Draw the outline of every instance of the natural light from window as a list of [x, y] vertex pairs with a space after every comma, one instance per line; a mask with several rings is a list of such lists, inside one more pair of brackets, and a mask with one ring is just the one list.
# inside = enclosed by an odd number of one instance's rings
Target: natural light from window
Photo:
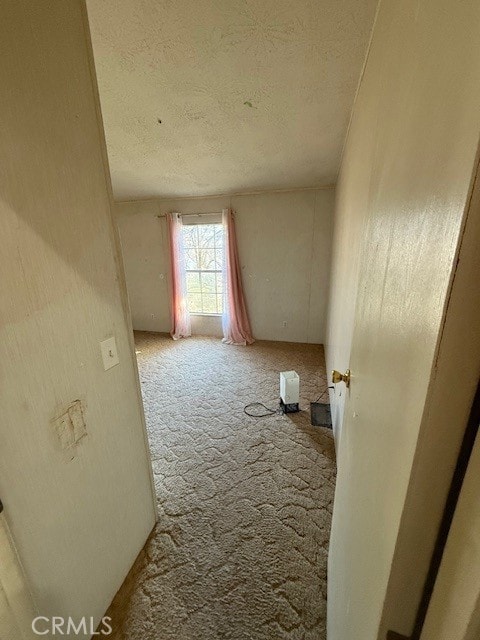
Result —
[[215, 224], [187, 224], [183, 226], [183, 236], [185, 255], [186, 278], [188, 311], [193, 314], [216, 315], [221, 314], [223, 310], [222, 285], [223, 255], [223, 227], [221, 223]]

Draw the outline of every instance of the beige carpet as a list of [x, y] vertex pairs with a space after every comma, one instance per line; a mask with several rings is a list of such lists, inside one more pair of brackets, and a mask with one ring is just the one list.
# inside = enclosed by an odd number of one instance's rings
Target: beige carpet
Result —
[[[229, 346], [214, 338], [193, 338], [176, 342], [161, 334], [139, 333], [135, 335], [159, 507], [159, 523], [110, 608], [115, 630], [114, 638], [129, 640], [172, 640], [257, 639], [324, 640], [326, 613], [326, 565], [335, 476], [334, 446], [330, 430], [310, 426], [309, 403], [326, 390], [323, 348], [317, 345], [260, 342], [248, 347]], [[278, 403], [279, 371], [293, 369], [300, 373], [302, 413], [256, 419], [243, 414], [244, 404], [259, 400], [274, 408]]]

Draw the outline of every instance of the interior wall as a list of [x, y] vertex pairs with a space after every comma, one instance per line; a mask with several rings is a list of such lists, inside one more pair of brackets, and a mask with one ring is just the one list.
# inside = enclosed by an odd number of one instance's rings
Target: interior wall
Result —
[[[355, 152], [355, 146], [348, 144], [345, 150], [344, 157], [345, 168], [341, 171], [335, 192], [334, 223], [332, 249], [331, 276], [326, 326], [325, 349], [326, 365], [327, 371], [337, 370], [343, 373], [350, 368], [350, 355], [352, 343], [362, 244], [365, 233], [364, 227], [368, 208], [368, 190], [365, 186], [368, 181], [368, 164], [371, 160], [368, 129], [359, 126], [354, 133], [366, 150], [365, 161], [355, 165], [355, 175], [347, 177], [350, 153]], [[333, 429], [337, 451], [339, 447], [346, 395], [343, 385], [338, 385], [330, 394], [330, 403]]]
[[[218, 212], [227, 207], [234, 208], [245, 293], [254, 336], [258, 339], [299, 342], [324, 343], [331, 255], [330, 255], [334, 193], [332, 189], [319, 189], [204, 198], [140, 201], [117, 203], [115, 209], [121, 240], [131, 310], [134, 329], [164, 332], [170, 331], [168, 242], [165, 219], [156, 217], [172, 210], [182, 213]], [[202, 318], [193, 316], [193, 332], [209, 335], [221, 335], [221, 318]]]
[[[480, 131], [479, 104], [480, 5], [472, 0], [460, 4], [452, 0], [405, 1], [381, 0], [372, 42], [356, 102], [337, 186], [331, 291], [326, 348], [327, 368], [345, 369], [352, 363], [352, 381], [346, 402], [344, 434], [341, 430], [345, 395], [332, 394], [336, 431], [339, 467], [330, 556], [335, 558], [336, 573], [329, 573], [329, 633], [332, 640], [385, 638], [387, 628], [409, 636], [458, 447], [472, 383], [476, 361], [463, 358], [464, 365], [453, 367], [456, 347], [478, 315], [467, 314], [456, 325], [457, 343], [450, 334], [445, 314], [458, 268], [457, 258], [470, 199]], [[363, 505], [349, 483], [353, 470], [373, 483], [364, 486], [368, 501]], [[346, 532], [339, 547], [334, 543], [334, 532]], [[349, 361], [353, 336], [355, 358]], [[356, 530], [347, 529], [354, 519]], [[435, 407], [443, 406], [443, 416]]]
[[[2, 403], [0, 462], [0, 491], [6, 518], [39, 613], [44, 616], [91, 617], [98, 623], [154, 525], [155, 514], [136, 365], [115, 243], [102, 128], [99, 120], [84, 7], [80, 0], [8, 0], [0, 5], [2, 28], [0, 78], [2, 88], [0, 146], [2, 161], [0, 189], [0, 233], [2, 238], [0, 300], [1, 313], [0, 348]], [[59, 438], [70, 430], [73, 423], [56, 421], [77, 400], [83, 411], [87, 434], [69, 448]], [[112, 335], [116, 340], [120, 363], [105, 372], [99, 343]]]

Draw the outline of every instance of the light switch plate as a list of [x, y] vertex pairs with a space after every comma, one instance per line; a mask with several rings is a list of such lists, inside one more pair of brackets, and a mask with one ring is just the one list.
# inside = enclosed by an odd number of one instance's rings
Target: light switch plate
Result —
[[112, 337], [105, 340], [100, 343], [101, 350], [104, 367], [105, 370], [107, 370], [118, 364], [119, 360], [115, 338], [116, 337]]

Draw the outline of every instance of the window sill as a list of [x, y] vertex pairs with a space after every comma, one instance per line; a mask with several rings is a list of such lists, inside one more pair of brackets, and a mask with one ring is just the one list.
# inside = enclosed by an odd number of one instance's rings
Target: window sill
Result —
[[223, 314], [219, 313], [210, 313], [194, 312], [190, 312], [189, 316], [202, 317], [217, 317], [221, 318]]

